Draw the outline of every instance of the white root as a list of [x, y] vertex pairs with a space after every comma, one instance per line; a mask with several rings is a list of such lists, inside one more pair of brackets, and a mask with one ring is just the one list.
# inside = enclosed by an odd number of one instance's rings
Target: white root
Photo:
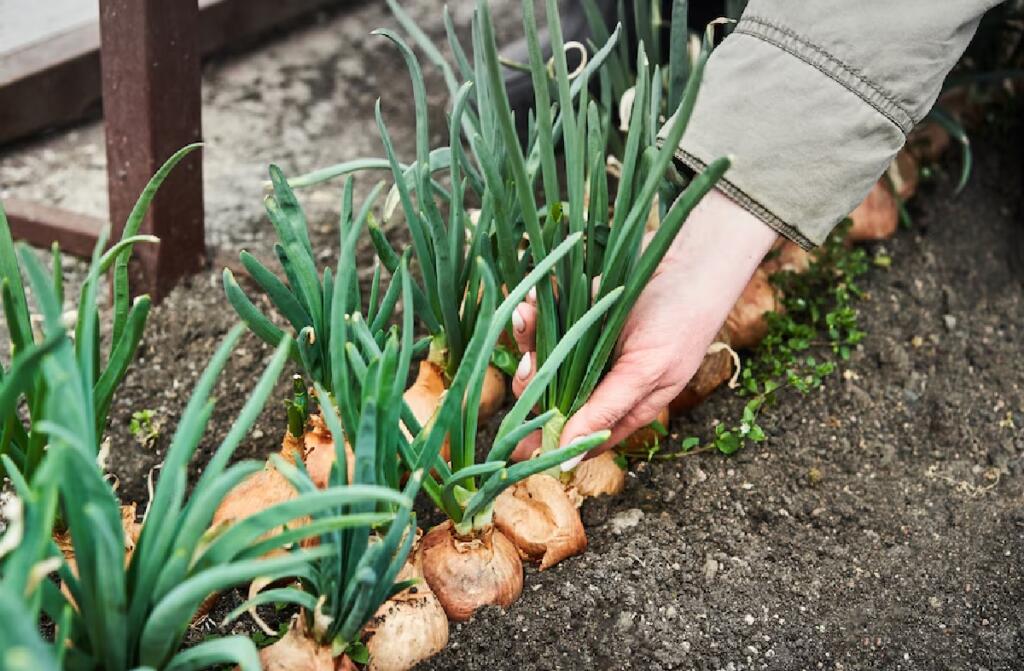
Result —
[[722, 351], [727, 351], [731, 356], [733, 363], [733, 373], [726, 385], [731, 389], [735, 389], [738, 385], [738, 381], [741, 371], [741, 359], [738, 353], [728, 344], [724, 342], [718, 341], [712, 343], [707, 350], [707, 355], [712, 355]]

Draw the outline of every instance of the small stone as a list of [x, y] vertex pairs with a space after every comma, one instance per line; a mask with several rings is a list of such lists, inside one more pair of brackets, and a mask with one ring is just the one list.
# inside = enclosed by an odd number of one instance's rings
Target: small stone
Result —
[[902, 372], [908, 370], [911, 366], [911, 359], [906, 349], [901, 345], [891, 339], [887, 339], [882, 345], [879, 352], [879, 359], [883, 367], [890, 367]]
[[941, 601], [937, 596], [933, 596], [929, 598], [929, 604], [932, 608], [937, 610], [941, 609], [942, 605]]
[[622, 534], [625, 530], [636, 527], [644, 515], [643, 511], [637, 508], [631, 508], [617, 514], [609, 521], [609, 525], [613, 533], [617, 535]]
[[634, 625], [634, 614], [629, 611], [621, 611], [616, 622], [616, 628], [621, 631], [628, 631], [632, 629]]
[[719, 569], [719, 562], [710, 556], [707, 556], [704, 566], [704, 575], [706, 580], [710, 582], [715, 578]]
[[753, 615], [751, 614], [747, 614], [744, 618], [744, 622], [749, 626], [754, 624], [755, 623], [755, 619]]
[[955, 330], [957, 325], [957, 321], [955, 316], [950, 314], [943, 315], [943, 319], [946, 329], [951, 332]]

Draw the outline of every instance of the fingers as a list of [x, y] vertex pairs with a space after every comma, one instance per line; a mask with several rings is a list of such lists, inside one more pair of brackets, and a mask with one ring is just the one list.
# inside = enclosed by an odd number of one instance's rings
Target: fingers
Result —
[[530, 434], [520, 442], [513, 452], [511, 457], [513, 461], [521, 461], [529, 459], [540, 447], [542, 438], [541, 431], [539, 430]]
[[537, 309], [535, 305], [528, 302], [521, 302], [512, 313], [512, 330], [515, 341], [520, 352], [529, 352], [535, 350], [535, 339], [537, 319]]
[[517, 398], [521, 395], [532, 379], [536, 371], [536, 367], [535, 362], [536, 358], [535, 353], [528, 351], [523, 354], [521, 358], [515, 374], [512, 379], [512, 388], [513, 392]]
[[535, 371], [535, 338], [537, 318], [537, 309], [535, 303], [529, 302], [522, 302], [517, 306], [512, 315], [512, 331], [519, 351], [523, 353], [517, 371], [512, 380], [513, 393], [518, 397], [529, 383]]
[[[626, 435], [626, 427], [639, 423], [641, 418], [633, 416], [638, 408], [648, 406], [644, 401], [652, 390], [652, 385], [636, 374], [637, 367], [620, 359], [595, 389], [589, 400], [569, 419], [562, 433], [560, 443], [563, 447], [576, 439], [603, 430], [612, 429], [612, 435], [599, 449], [605, 449], [614, 445]], [[585, 455], [581, 455], [563, 464], [562, 469], [569, 470], [577, 465]], [[652, 415], [646, 422], [654, 420]]]

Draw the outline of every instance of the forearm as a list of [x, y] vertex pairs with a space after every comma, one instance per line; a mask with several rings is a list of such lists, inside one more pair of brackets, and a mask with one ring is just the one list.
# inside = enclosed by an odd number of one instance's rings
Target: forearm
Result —
[[926, 114], [939, 93], [943, 79], [962, 53], [985, 10], [999, 2], [995, 0], [966, 0], [937, 7], [933, 0], [864, 0], [856, 4], [841, 0], [751, 0], [736, 30], [719, 46], [708, 63], [694, 114], [679, 149], [678, 158], [696, 170], [720, 155], [731, 154], [736, 158], [720, 187], [736, 202], [771, 227], [807, 248], [821, 243], [833, 227], [862, 199], [906, 140], [905, 135]]
[[701, 324], [707, 331], [705, 338], [710, 342], [757, 267], [778, 237], [778, 233], [718, 189], [714, 189], [698, 203], [677, 236], [657, 273], [669, 273], [676, 279], [674, 293], [687, 295], [686, 301], [678, 301], [688, 306], [687, 324]]

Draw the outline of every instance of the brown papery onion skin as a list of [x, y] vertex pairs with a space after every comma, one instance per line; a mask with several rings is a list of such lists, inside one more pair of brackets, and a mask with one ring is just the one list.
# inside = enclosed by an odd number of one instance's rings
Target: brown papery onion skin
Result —
[[922, 162], [930, 163], [939, 161], [951, 144], [950, 134], [937, 122], [925, 122], [915, 127], [908, 136], [905, 146], [911, 152]]
[[749, 349], [757, 346], [767, 333], [768, 325], [763, 314], [770, 311], [780, 312], [782, 308], [777, 291], [770, 283], [768, 273], [760, 266], [754, 273], [727, 317], [724, 328], [728, 336], [728, 341], [734, 349]]
[[[733, 371], [733, 362], [731, 354], [728, 350], [723, 349], [715, 352], [707, 353], [697, 371], [677, 397], [670, 403], [670, 410], [673, 415], [680, 414], [689, 410], [698, 405], [720, 386], [729, 379]], [[716, 337], [716, 342], [723, 342], [728, 345], [728, 334], [723, 327]]]
[[479, 420], [481, 424], [491, 418], [503, 406], [506, 395], [506, 383], [505, 376], [499, 369], [492, 365], [488, 365], [486, 370], [482, 387], [479, 405]]
[[494, 504], [494, 524], [515, 546], [523, 557], [531, 561], [539, 561], [541, 570], [546, 569], [569, 557], [582, 553], [587, 548], [587, 539], [578, 510], [559, 480], [545, 473], [539, 473], [531, 476], [507, 489], [499, 495]]
[[[413, 384], [404, 392], [403, 397], [406, 403], [421, 426], [426, 427], [431, 422], [441, 403], [446, 387], [444, 373], [438, 365], [428, 360], [424, 360], [419, 363], [417, 376]], [[447, 462], [450, 458], [450, 446], [447, 436], [440, 450], [442, 458]], [[410, 432], [403, 425], [402, 429], [410, 441], [413, 437]]]
[[413, 554], [397, 576], [396, 583], [416, 578], [419, 583], [394, 596], [380, 606], [371, 620], [364, 628], [364, 641], [370, 654], [370, 660], [367, 668], [371, 671], [406, 671], [441, 651], [447, 643], [449, 635], [448, 619], [439, 601], [424, 580], [418, 554]]
[[[661, 436], [657, 430], [650, 426], [644, 426], [625, 438], [620, 445], [623, 450], [627, 452], [634, 452], [646, 450], [651, 446], [659, 443]], [[663, 427], [667, 429], [670, 420], [669, 407], [664, 407], [658, 414], [656, 421]]]
[[[140, 535], [142, 531], [142, 525], [136, 521], [136, 503], [120, 506], [121, 523], [124, 536], [124, 549], [125, 553], [124, 564], [126, 568], [130, 562]], [[76, 557], [72, 538], [67, 530], [53, 532], [53, 540], [62, 554], [69, 569], [74, 576], [78, 576]], [[62, 581], [61, 590], [71, 605], [76, 606], [70, 590]]]
[[305, 618], [303, 613], [295, 615], [288, 630], [284, 636], [274, 643], [261, 649], [259, 655], [263, 671], [335, 671], [339, 669], [355, 669], [346, 656], [334, 660], [330, 645], [321, 645], [308, 635], [305, 629]]
[[920, 168], [917, 158], [908, 148], [905, 147], [898, 152], [890, 169], [890, 174], [895, 173], [893, 181], [896, 187], [896, 195], [903, 201], [909, 201], [916, 193], [920, 178]]
[[897, 201], [886, 181], [887, 177], [883, 176], [872, 188], [860, 205], [850, 215], [852, 222], [847, 238], [851, 242], [887, 240], [894, 235], [898, 225], [899, 213]]
[[582, 499], [608, 495], [613, 496], [622, 492], [625, 486], [626, 471], [618, 464], [614, 450], [608, 450], [595, 457], [583, 460], [573, 471], [568, 488], [570, 499], [582, 501]]
[[496, 605], [506, 608], [519, 598], [523, 584], [523, 568], [516, 546], [497, 529], [489, 527], [466, 538], [456, 536], [453, 523], [449, 520], [430, 530], [421, 541], [420, 552], [424, 577], [450, 619], [459, 622], [468, 620], [477, 609], [486, 605]]
[[[268, 459], [265, 469], [248, 477], [228, 493], [213, 515], [213, 526], [234, 522], [266, 509], [276, 504], [296, 497], [295, 489], [283, 474], [277, 471]], [[333, 440], [319, 416], [315, 415], [309, 418], [304, 435], [301, 439], [286, 431], [282, 444], [281, 457], [293, 463], [302, 459], [314, 483], [321, 488], [326, 487], [329, 477], [330, 469], [335, 457]], [[350, 478], [354, 467], [354, 458], [348, 458], [348, 466]], [[346, 444], [346, 451], [351, 457], [351, 452]]]
[[773, 252], [762, 262], [761, 266], [768, 275], [778, 272], [787, 271], [799, 274], [808, 271], [813, 255], [791, 241], [781, 238], [773, 246]]
[[[302, 457], [311, 479], [318, 488], [323, 489], [329, 485], [330, 475], [336, 457], [334, 440], [320, 415], [312, 415], [309, 419], [303, 439], [303, 452]], [[343, 446], [346, 454], [347, 480], [350, 484], [354, 477], [355, 460], [354, 453], [346, 441]]]

